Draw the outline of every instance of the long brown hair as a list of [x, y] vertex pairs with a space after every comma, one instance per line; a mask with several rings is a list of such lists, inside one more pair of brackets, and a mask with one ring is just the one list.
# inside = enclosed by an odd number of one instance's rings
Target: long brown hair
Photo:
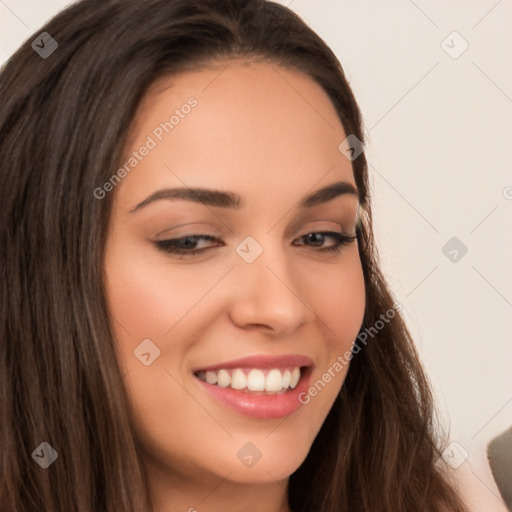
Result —
[[[257, 59], [305, 73], [321, 86], [335, 107], [346, 133], [363, 140], [362, 123], [358, 107], [340, 64], [331, 50], [299, 17], [283, 6], [262, 0], [84, 0], [69, 7], [46, 24], [11, 57], [0, 74], [0, 137], [2, 204], [0, 211], [1, 254], [0, 391], [0, 511], [16, 512], [50, 511], [57, 512], [143, 512], [151, 509], [144, 468], [130, 422], [129, 407], [114, 349], [103, 287], [103, 253], [113, 194], [98, 200], [92, 192], [103, 185], [118, 168], [129, 128], [138, 106], [149, 86], [159, 77], [231, 59]], [[295, 512], [377, 512], [464, 510], [441, 465], [431, 392], [409, 334], [399, 312], [353, 358], [343, 386], [305, 461], [289, 480], [289, 502]], [[354, 175], [364, 213], [357, 234], [365, 281], [367, 301], [362, 331], [371, 328], [395, 302], [380, 271], [373, 235], [366, 160], [364, 154], [353, 161]], [[43, 59], [30, 45], [40, 32], [46, 32], [59, 43], [57, 50]], [[57, 462], [44, 470], [30, 456], [45, 441], [58, 452]]]

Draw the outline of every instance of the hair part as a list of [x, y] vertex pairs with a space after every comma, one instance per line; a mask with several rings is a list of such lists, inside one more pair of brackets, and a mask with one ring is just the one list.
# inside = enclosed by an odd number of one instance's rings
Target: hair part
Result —
[[[281, 5], [261, 0], [80, 0], [57, 15], [41, 29], [58, 41], [58, 49], [47, 59], [40, 58], [29, 45], [35, 34], [8, 60], [0, 75], [0, 91], [3, 101], [0, 117], [1, 181], [6, 191], [0, 211], [2, 274], [0, 341], [0, 431], [1, 453], [0, 511], [30, 512], [34, 510], [139, 512], [152, 510], [144, 468], [132, 427], [129, 405], [115, 353], [104, 288], [103, 254], [114, 193], [99, 201], [93, 194], [118, 168], [133, 119], [149, 87], [159, 78], [232, 61], [262, 61], [308, 75], [322, 87], [336, 110], [346, 133], [364, 140], [360, 113], [344, 72], [333, 52], [296, 14]], [[289, 502], [295, 512], [347, 510], [395, 512], [417, 510], [464, 512], [464, 507], [440, 467], [432, 396], [412, 341], [399, 312], [353, 359], [343, 386], [305, 461], [289, 480]], [[352, 164], [363, 213], [357, 231], [367, 302], [361, 331], [370, 327], [395, 303], [380, 269], [373, 233], [367, 166], [364, 152]], [[41, 469], [30, 456], [43, 440], [57, 449], [60, 459], [48, 470]]]

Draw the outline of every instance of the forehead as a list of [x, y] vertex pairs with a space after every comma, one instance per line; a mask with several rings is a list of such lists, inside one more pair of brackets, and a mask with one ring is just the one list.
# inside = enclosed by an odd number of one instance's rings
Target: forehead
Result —
[[132, 125], [124, 155], [125, 161], [150, 138], [155, 145], [125, 181], [148, 193], [164, 181], [166, 186], [213, 186], [221, 188], [237, 188], [241, 193], [266, 189], [270, 185], [291, 192], [293, 187], [308, 189], [324, 177], [330, 182], [335, 178], [353, 182], [351, 162], [340, 153], [338, 146], [346, 137], [342, 125], [330, 100], [322, 88], [307, 75], [263, 62], [230, 62], [194, 71], [187, 71], [174, 76], [162, 77], [151, 86], [140, 105]]

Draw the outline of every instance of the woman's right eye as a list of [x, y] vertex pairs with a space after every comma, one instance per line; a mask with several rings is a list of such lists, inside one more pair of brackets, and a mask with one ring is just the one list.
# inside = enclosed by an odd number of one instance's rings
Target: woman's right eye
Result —
[[167, 253], [175, 254], [187, 257], [196, 255], [204, 252], [209, 248], [213, 247], [216, 245], [211, 245], [207, 247], [197, 248], [197, 244], [201, 241], [221, 242], [222, 243], [215, 246], [220, 246], [224, 241], [210, 235], [200, 234], [202, 235], [189, 235], [184, 237], [159, 241], [155, 242], [155, 245], [161, 250]]

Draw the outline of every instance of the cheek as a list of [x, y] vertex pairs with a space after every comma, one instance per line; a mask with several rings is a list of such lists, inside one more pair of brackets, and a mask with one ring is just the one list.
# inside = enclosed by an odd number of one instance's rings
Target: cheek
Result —
[[190, 312], [211, 286], [212, 277], [211, 272], [183, 265], [174, 270], [171, 265], [162, 264], [161, 258], [158, 254], [158, 262], [148, 258], [147, 253], [137, 256], [136, 249], [127, 255], [113, 253], [106, 262], [107, 276], [106, 282], [110, 311], [116, 322], [136, 338], [160, 338]]
[[[308, 392], [302, 399], [307, 408], [314, 410], [313, 416], [323, 421], [331, 407], [343, 384], [350, 364], [352, 346], [362, 325], [366, 303], [364, 277], [357, 245], [344, 253], [339, 263], [317, 268], [313, 278], [308, 279], [308, 302], [318, 318], [318, 325], [323, 331], [323, 344], [316, 370], [312, 375]], [[311, 427], [321, 427], [318, 422]], [[312, 434], [316, 435], [317, 431], [313, 429]]]
[[365, 283], [357, 245], [345, 253], [339, 263], [331, 265], [317, 266], [314, 273], [304, 273], [309, 276], [306, 280], [306, 291], [308, 303], [319, 319], [319, 324], [324, 330], [326, 343], [330, 352], [334, 350], [345, 350], [350, 347], [359, 332], [363, 319], [365, 307]]

